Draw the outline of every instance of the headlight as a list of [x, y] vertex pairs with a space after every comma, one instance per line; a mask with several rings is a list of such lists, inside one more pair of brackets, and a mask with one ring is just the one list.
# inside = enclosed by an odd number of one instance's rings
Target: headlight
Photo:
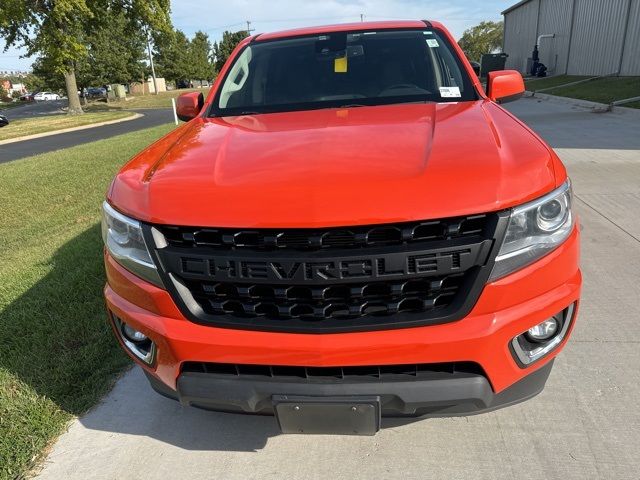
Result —
[[142, 230], [139, 222], [115, 211], [107, 202], [103, 202], [102, 233], [104, 244], [113, 258], [124, 267], [138, 276], [158, 286], [163, 287], [158, 271], [151, 258], [143, 237]]
[[504, 240], [499, 252], [489, 280], [493, 281], [517, 270], [537, 260], [557, 247], [569, 237], [574, 223], [574, 217], [571, 210], [572, 194], [570, 181], [568, 179], [562, 186], [550, 193], [532, 202], [517, 207], [512, 211]]

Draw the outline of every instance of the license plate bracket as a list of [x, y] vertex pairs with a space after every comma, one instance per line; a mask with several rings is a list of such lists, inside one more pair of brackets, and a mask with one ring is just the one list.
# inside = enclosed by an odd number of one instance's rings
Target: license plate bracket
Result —
[[359, 435], [374, 435], [380, 429], [381, 415], [380, 396], [341, 396], [321, 397], [307, 396], [273, 395], [272, 399], [276, 418], [283, 433]]

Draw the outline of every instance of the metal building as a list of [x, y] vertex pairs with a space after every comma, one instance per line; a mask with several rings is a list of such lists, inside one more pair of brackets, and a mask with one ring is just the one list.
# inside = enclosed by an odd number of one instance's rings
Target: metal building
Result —
[[527, 74], [534, 47], [540, 35], [555, 35], [540, 39], [539, 52], [540, 62], [546, 65], [549, 74], [592, 75], [618, 74], [624, 76], [640, 75], [640, 0], [523, 0], [504, 11], [504, 38], [503, 51], [509, 55], [506, 67]]

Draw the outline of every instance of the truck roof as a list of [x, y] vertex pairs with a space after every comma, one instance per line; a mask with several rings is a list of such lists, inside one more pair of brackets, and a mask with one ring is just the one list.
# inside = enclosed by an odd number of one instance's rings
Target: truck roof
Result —
[[262, 41], [283, 38], [343, 31], [364, 30], [399, 29], [405, 28], [409, 29], [414, 28], [424, 28], [428, 25], [441, 26], [435, 22], [431, 22], [424, 20], [395, 20], [390, 21], [358, 22], [299, 28], [268, 33], [258, 34], [252, 38], [255, 41]]

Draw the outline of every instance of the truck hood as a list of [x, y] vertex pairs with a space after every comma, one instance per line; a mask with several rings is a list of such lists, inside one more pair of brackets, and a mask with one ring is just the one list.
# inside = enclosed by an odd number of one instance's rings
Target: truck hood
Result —
[[559, 183], [554, 175], [555, 158], [553, 152], [523, 125], [500, 107], [488, 101], [430, 104], [408, 104], [214, 118], [198, 118], [177, 129], [138, 155], [121, 170], [110, 188], [109, 200], [119, 210], [141, 220], [158, 223], [180, 225], [242, 227], [314, 227], [385, 223], [456, 216], [500, 210], [527, 201], [550, 191]]

